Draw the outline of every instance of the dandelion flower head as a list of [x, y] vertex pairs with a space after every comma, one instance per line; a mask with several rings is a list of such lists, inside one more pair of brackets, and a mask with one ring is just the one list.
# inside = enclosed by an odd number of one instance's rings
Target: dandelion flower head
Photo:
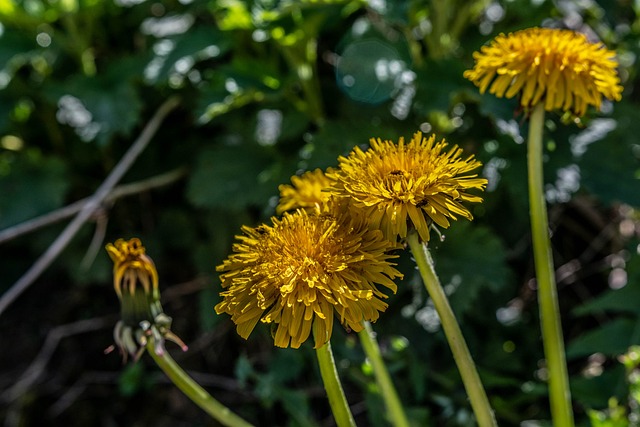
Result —
[[369, 229], [365, 223], [358, 225], [345, 216], [337, 217], [319, 212], [313, 214], [299, 209], [291, 213], [285, 213], [281, 219], [272, 218], [273, 226], [263, 225], [256, 228], [243, 227], [244, 233], [233, 247], [233, 253], [217, 269], [221, 275], [223, 301], [216, 305], [215, 312], [230, 314], [239, 335], [246, 339], [259, 321], [273, 324], [273, 335], [276, 346], [298, 348], [309, 336], [313, 329], [316, 349], [325, 344], [331, 337], [335, 313], [345, 327], [358, 331], [362, 330], [362, 321], [375, 321], [386, 308], [385, 294], [378, 289], [379, 284], [395, 292], [396, 286], [392, 279], [402, 276], [389, 261], [394, 256], [387, 253], [391, 246], [378, 231]]
[[622, 88], [616, 70], [615, 52], [607, 49], [602, 43], [590, 43], [585, 35], [569, 30], [545, 28], [530, 28], [505, 35], [501, 34], [473, 54], [475, 65], [473, 69], [465, 71], [464, 76], [480, 88], [481, 94], [487, 90], [498, 97], [510, 98], [520, 94], [520, 104], [527, 109], [543, 101], [546, 111], [562, 110], [570, 112], [579, 117], [584, 115], [588, 106], [592, 105], [599, 109], [604, 98], [617, 101], [621, 99]]
[[113, 244], [107, 244], [106, 249], [114, 264], [113, 270], [114, 280], [114, 288], [119, 298], [122, 298], [123, 291], [133, 294], [136, 290], [136, 285], [139, 283], [143, 288], [145, 294], [150, 295], [152, 299], [159, 299], [158, 280], [158, 274], [152, 259], [146, 255], [146, 251], [139, 238], [133, 238], [127, 241], [123, 239], [119, 239]]
[[[300, 176], [293, 176], [291, 179], [292, 185], [286, 185], [284, 184], [279, 186], [280, 196], [280, 200], [276, 210], [278, 214], [299, 208], [308, 209], [313, 209], [317, 206], [321, 205], [329, 200], [330, 194], [325, 191], [332, 184], [332, 180], [330, 180], [320, 168], [315, 170], [306, 172]], [[332, 171], [330, 167], [328, 171]]]
[[407, 236], [409, 223], [417, 230], [422, 240], [429, 241], [429, 228], [432, 223], [447, 229], [450, 224], [449, 219], [455, 219], [459, 216], [472, 220], [472, 214], [461, 202], [481, 202], [483, 198], [467, 193], [471, 189], [485, 189], [488, 180], [469, 173], [482, 165], [471, 155], [463, 159], [463, 150], [455, 146], [447, 150], [448, 145], [444, 140], [436, 142], [435, 134], [426, 139], [421, 132], [417, 132], [408, 144], [401, 137], [398, 144], [388, 140], [370, 139], [370, 149], [364, 151], [357, 147], [346, 157], [339, 157], [340, 168], [334, 173], [328, 174], [336, 183], [330, 190], [339, 197], [349, 198], [353, 209], [362, 211], [369, 220], [372, 228], [381, 230], [386, 238], [394, 242]]

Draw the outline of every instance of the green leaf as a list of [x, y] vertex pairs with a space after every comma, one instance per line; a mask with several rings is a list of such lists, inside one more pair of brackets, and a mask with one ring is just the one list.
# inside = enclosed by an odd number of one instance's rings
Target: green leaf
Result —
[[145, 74], [148, 82], [153, 84], [161, 81], [165, 81], [173, 74], [184, 77], [193, 67], [197, 62], [218, 57], [228, 51], [231, 45], [230, 40], [222, 31], [210, 26], [198, 26], [183, 34], [163, 40], [157, 43], [166, 43], [164, 47], [156, 49], [156, 55], [148, 65]]
[[594, 299], [589, 301], [573, 310], [574, 315], [582, 316], [606, 311], [635, 313], [640, 315], [640, 282], [631, 282], [621, 289], [615, 290], [608, 290], [601, 295]]
[[450, 302], [455, 311], [461, 313], [471, 308], [474, 301], [485, 291], [496, 292], [503, 288], [508, 281], [509, 271], [505, 259], [506, 255], [501, 241], [487, 228], [475, 225], [464, 220], [453, 223], [449, 229], [442, 231], [446, 239], [442, 242], [437, 242], [437, 236], [433, 235], [430, 244], [433, 249], [433, 255], [436, 270], [446, 291], [450, 293]]
[[463, 64], [458, 60], [445, 60], [443, 61], [428, 61], [424, 67], [416, 71], [417, 76], [416, 95], [414, 105], [416, 112], [420, 114], [426, 114], [434, 110], [449, 111], [453, 98], [466, 86], [467, 82], [462, 76], [464, 69]]
[[622, 365], [616, 365], [608, 368], [600, 375], [590, 378], [582, 376], [571, 378], [570, 385], [572, 397], [586, 406], [597, 408], [605, 408], [610, 397], [615, 394], [624, 379], [625, 374]]
[[224, 65], [217, 68], [207, 83], [201, 87], [196, 110], [196, 115], [200, 124], [206, 123], [218, 116], [251, 103], [263, 101], [267, 95], [274, 94], [282, 89], [283, 79], [271, 64], [252, 58], [240, 58], [235, 60], [229, 65]]
[[640, 315], [640, 278], [640, 257], [631, 257], [626, 266], [627, 278], [627, 284], [620, 289], [608, 290], [573, 310], [573, 315], [582, 316], [602, 312], [627, 313], [632, 313]]
[[[403, 81], [405, 73], [410, 71], [411, 60], [405, 38], [392, 41], [376, 30], [374, 26], [370, 26], [364, 31], [352, 31], [347, 33], [340, 42], [338, 49], [340, 58], [335, 65], [336, 83], [339, 88], [352, 99], [363, 103], [376, 105], [389, 99], [398, 92], [400, 88], [407, 84]], [[361, 22], [354, 24], [362, 26]]]
[[278, 351], [277, 356], [272, 359], [269, 365], [269, 372], [272, 373], [279, 383], [284, 383], [288, 381], [294, 380], [300, 376], [302, 367], [304, 366], [304, 353], [296, 349], [283, 349]]
[[627, 145], [624, 141], [616, 139], [612, 140], [600, 141], [585, 154], [580, 164], [582, 173], [582, 182], [584, 186], [606, 203], [622, 202], [635, 206], [640, 206], [640, 174], [640, 162], [634, 153], [638, 151], [638, 146]]
[[251, 363], [246, 355], [242, 354], [237, 358], [235, 366], [234, 373], [236, 377], [242, 386], [246, 384], [249, 379], [256, 375], [256, 374]]
[[187, 195], [190, 201], [196, 206], [212, 208], [220, 208], [240, 210], [250, 205], [265, 206], [269, 197], [277, 195], [277, 183], [274, 179], [271, 167], [273, 160], [266, 151], [254, 146], [237, 145], [239, 146], [222, 146], [212, 149], [204, 150], [199, 157], [188, 185]]
[[288, 424], [292, 426], [297, 425], [303, 425], [311, 427], [319, 425], [313, 420], [310, 412], [309, 400], [306, 391], [284, 388], [279, 388], [278, 393], [283, 406], [287, 413], [291, 416], [291, 420]]
[[0, 34], [0, 70], [7, 71], [12, 75], [16, 68], [28, 61], [32, 52], [38, 48], [34, 37], [24, 33], [19, 32], [13, 29], [5, 28]]
[[616, 128], [602, 139], [589, 145], [586, 152], [579, 161], [583, 186], [600, 198], [605, 203], [623, 202], [638, 207], [640, 203], [640, 150], [637, 137], [640, 133], [640, 115], [636, 105], [624, 104], [616, 105]]
[[621, 318], [617, 318], [605, 324], [598, 328], [585, 333], [572, 341], [567, 348], [567, 358], [572, 359], [574, 358], [588, 356], [595, 353], [602, 353], [609, 356], [615, 356], [625, 353], [632, 342], [634, 332], [638, 327], [638, 319]]
[[8, 162], [9, 166], [8, 173], [0, 178], [0, 228], [8, 227], [60, 207], [63, 203], [69, 184], [67, 176], [67, 166], [62, 160], [54, 157], [43, 157], [39, 151], [32, 150], [24, 152], [17, 153], [12, 161]]
[[112, 82], [100, 77], [74, 76], [63, 84], [50, 87], [47, 91], [50, 97], [54, 97], [58, 106], [57, 116], [59, 121], [72, 127], [83, 141], [96, 141], [101, 145], [106, 145], [112, 137], [117, 134], [127, 136], [139, 120], [142, 103], [134, 87], [126, 81]]

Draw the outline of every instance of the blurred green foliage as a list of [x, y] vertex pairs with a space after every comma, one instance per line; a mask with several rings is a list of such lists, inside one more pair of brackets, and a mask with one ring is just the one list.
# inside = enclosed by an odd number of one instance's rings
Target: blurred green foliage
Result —
[[[554, 114], [547, 115], [545, 175], [575, 410], [580, 425], [627, 425], [628, 375], [615, 358], [640, 341], [640, 215], [640, 108], [635, 88], [640, 50], [640, 8], [637, 2], [558, 0], [463, 1], [395, 0], [173, 0], [161, 2], [140, 0], [0, 0], [0, 231], [92, 195], [164, 99], [176, 94], [182, 101], [123, 180], [128, 184], [184, 167], [187, 177], [106, 204], [49, 270], [0, 317], [2, 336], [0, 390], [12, 388], [34, 360], [52, 327], [117, 313], [117, 300], [110, 287], [107, 253], [91, 249], [120, 237], [140, 237], [159, 268], [167, 313], [174, 317], [174, 329], [192, 348], [178, 359], [221, 401], [256, 425], [332, 425], [312, 349], [273, 349], [268, 328], [259, 326], [247, 342], [237, 337], [229, 319], [213, 312], [220, 288], [214, 269], [228, 253], [241, 224], [257, 225], [274, 214], [279, 185], [305, 170], [335, 166], [337, 157], [375, 137], [396, 140], [418, 131], [433, 132], [482, 159], [489, 187], [472, 223], [458, 222], [432, 243], [434, 257], [501, 425], [544, 425], [549, 418], [529, 234], [524, 137], [528, 122], [514, 101], [480, 95], [461, 73], [472, 64], [472, 52], [497, 34], [540, 25], [574, 28], [618, 51], [624, 99], [574, 124]], [[112, 341], [109, 322], [94, 332], [64, 336], [32, 385], [16, 397], [1, 396], [0, 417], [18, 425], [212, 425], [150, 367], [122, 367], [118, 357], [101, 353]], [[375, 329], [396, 385], [415, 425], [472, 426], [470, 407], [437, 318], [406, 254], [398, 261], [406, 276]], [[333, 341], [341, 377], [359, 425], [388, 425], [372, 375], [354, 334], [336, 329]], [[10, 288], [62, 229], [58, 223], [0, 244], [0, 293]]]

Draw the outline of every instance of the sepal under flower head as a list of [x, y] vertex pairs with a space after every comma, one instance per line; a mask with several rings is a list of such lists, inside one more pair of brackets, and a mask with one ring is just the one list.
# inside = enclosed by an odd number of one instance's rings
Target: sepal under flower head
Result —
[[113, 272], [114, 276], [114, 289], [119, 298], [121, 305], [121, 319], [116, 325], [114, 332], [114, 340], [124, 359], [130, 354], [134, 360], [138, 360], [143, 353], [149, 340], [152, 339], [155, 353], [161, 356], [164, 352], [164, 341], [168, 340], [177, 343], [185, 352], [187, 348], [183, 341], [170, 330], [172, 319], [164, 313], [160, 301], [157, 271], [153, 262], [145, 253], [145, 249], [138, 238], [134, 238], [127, 241], [119, 239], [113, 244], [107, 244], [106, 249], [114, 264]]
[[215, 312], [231, 314], [239, 335], [246, 339], [259, 321], [275, 325], [273, 335], [276, 346], [298, 348], [313, 332], [316, 348], [325, 344], [332, 335], [334, 313], [346, 327], [360, 332], [363, 321], [375, 321], [388, 305], [382, 301], [387, 296], [378, 289], [379, 284], [396, 292], [394, 278], [402, 276], [389, 261], [393, 256], [388, 253], [391, 243], [383, 239], [379, 231], [369, 229], [365, 223], [354, 222], [347, 216], [337, 217], [319, 209], [313, 214], [300, 209], [292, 213], [285, 213], [282, 219], [272, 218], [273, 226], [263, 225], [256, 228], [243, 227], [244, 234], [236, 237], [240, 242], [233, 245], [233, 254], [216, 268], [221, 274], [223, 301], [215, 306]]
[[621, 99], [622, 88], [616, 70], [615, 52], [607, 49], [602, 43], [590, 43], [585, 35], [569, 30], [545, 28], [530, 28], [505, 35], [501, 34], [473, 54], [475, 64], [473, 69], [465, 71], [464, 76], [480, 88], [481, 94], [487, 90], [498, 97], [510, 98], [520, 94], [520, 104], [527, 109], [542, 102], [547, 111], [561, 110], [572, 113], [579, 117], [584, 115], [589, 105], [600, 108], [603, 98], [617, 101]]
[[483, 199], [467, 192], [471, 189], [484, 190], [488, 180], [469, 173], [482, 165], [472, 155], [462, 158], [463, 150], [455, 146], [447, 150], [448, 144], [443, 140], [437, 143], [434, 134], [427, 139], [418, 131], [407, 144], [402, 136], [397, 144], [391, 141], [371, 138], [369, 150], [364, 151], [356, 146], [347, 157], [339, 157], [340, 168], [336, 171], [327, 175], [336, 182], [329, 191], [338, 197], [348, 199], [352, 210], [362, 212], [369, 221], [372, 228], [381, 230], [386, 238], [393, 242], [406, 237], [410, 226], [415, 227], [423, 241], [429, 241], [429, 229], [432, 223], [447, 229], [450, 224], [449, 219], [457, 219], [458, 215], [470, 220], [474, 217], [462, 202], [480, 203]]

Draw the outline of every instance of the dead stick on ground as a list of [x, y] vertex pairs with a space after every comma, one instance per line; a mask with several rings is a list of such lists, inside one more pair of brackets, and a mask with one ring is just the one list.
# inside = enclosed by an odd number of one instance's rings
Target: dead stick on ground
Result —
[[113, 188], [130, 168], [137, 158], [141, 154], [155, 134], [164, 119], [179, 103], [178, 98], [171, 98], [162, 104], [145, 127], [140, 135], [121, 159], [109, 175], [82, 209], [44, 253], [20, 279], [0, 298], [0, 316], [5, 311], [7, 307], [25, 291], [60, 254], [83, 225], [100, 206], [103, 201]]

